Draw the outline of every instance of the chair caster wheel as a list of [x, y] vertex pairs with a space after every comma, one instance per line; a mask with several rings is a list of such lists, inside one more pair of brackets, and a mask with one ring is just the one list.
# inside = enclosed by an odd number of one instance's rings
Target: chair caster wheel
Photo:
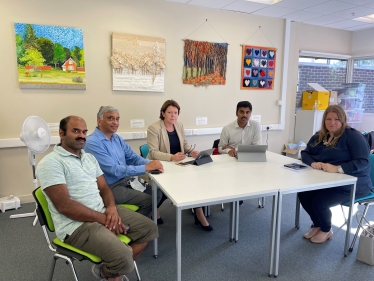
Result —
[[345, 255], [344, 253], [344, 257], [347, 257], [346, 253]]
[[272, 273], [271, 275], [269, 272], [268, 277], [272, 277]]
[[349, 252], [352, 252], [353, 250], [353, 248], [349, 248]]
[[274, 278], [277, 278], [277, 275], [274, 275]]
[[235, 240], [235, 243], [239, 242], [237, 241], [239, 240]]
[[233, 239], [231, 238], [230, 237], [229, 242], [233, 242]]
[[157, 259], [158, 255], [154, 255], [154, 258]]
[[301, 228], [296, 226], [294, 227], [298, 230]]

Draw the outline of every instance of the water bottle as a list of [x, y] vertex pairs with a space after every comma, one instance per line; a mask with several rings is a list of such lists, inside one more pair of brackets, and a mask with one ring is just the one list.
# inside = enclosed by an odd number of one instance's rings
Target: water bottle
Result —
[[315, 100], [314, 103], [314, 107], [313, 108], [314, 110], [318, 110], [318, 100]]

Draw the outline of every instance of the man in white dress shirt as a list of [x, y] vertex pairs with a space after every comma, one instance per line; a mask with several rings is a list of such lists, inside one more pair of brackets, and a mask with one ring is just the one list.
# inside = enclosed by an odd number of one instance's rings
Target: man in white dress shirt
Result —
[[[256, 121], [250, 119], [252, 111], [252, 104], [248, 101], [240, 101], [237, 105], [236, 113], [237, 119], [224, 127], [223, 128], [220, 137], [220, 141], [218, 147], [219, 152], [222, 154], [227, 153], [233, 157], [237, 154], [237, 148], [239, 144], [246, 145], [256, 145], [261, 144], [262, 138], [261, 132], [261, 128], [260, 124]], [[240, 205], [244, 202], [240, 201]]]
[[237, 104], [236, 115], [238, 119], [223, 127], [220, 137], [220, 141], [218, 147], [220, 153], [222, 154], [227, 153], [233, 157], [237, 154], [237, 148], [239, 144], [246, 145], [256, 145], [261, 144], [262, 139], [261, 132], [261, 128], [260, 124], [256, 121], [250, 119], [252, 111], [252, 106], [250, 102], [246, 101], [242, 101]]

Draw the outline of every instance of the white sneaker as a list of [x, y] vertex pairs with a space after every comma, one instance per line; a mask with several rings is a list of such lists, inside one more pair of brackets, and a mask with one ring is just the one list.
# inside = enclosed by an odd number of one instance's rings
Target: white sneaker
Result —
[[92, 274], [98, 279], [102, 280], [106, 280], [101, 277], [101, 272], [103, 264], [102, 263], [100, 264], [94, 264], [91, 269]]

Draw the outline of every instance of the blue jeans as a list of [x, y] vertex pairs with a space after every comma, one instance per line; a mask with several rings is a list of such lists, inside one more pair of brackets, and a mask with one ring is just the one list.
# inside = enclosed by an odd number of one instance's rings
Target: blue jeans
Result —
[[[332, 214], [329, 207], [333, 207], [350, 200], [350, 186], [342, 186], [338, 187], [316, 190], [298, 193], [298, 196], [301, 204], [305, 210], [309, 215], [313, 223], [314, 227], [320, 227], [322, 232], [326, 232], [330, 231], [331, 227], [331, 220]], [[356, 198], [360, 197], [364, 197], [370, 193], [371, 189], [372, 188], [365, 184], [363, 185], [356, 186], [356, 192], [355, 194]]]

